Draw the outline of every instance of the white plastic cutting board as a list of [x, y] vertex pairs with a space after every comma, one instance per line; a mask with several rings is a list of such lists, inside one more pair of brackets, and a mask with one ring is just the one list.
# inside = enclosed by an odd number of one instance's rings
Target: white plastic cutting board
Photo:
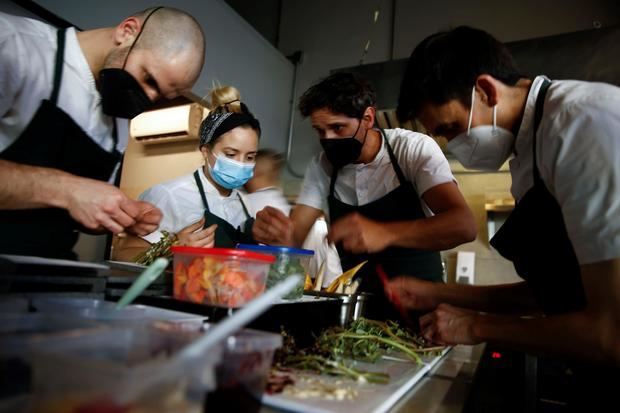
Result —
[[317, 397], [301, 398], [281, 393], [276, 395], [264, 395], [262, 400], [265, 405], [298, 413], [381, 413], [386, 412], [430, 370], [436, 365], [439, 361], [451, 348], [446, 348], [441, 355], [432, 357], [423, 357], [424, 364], [420, 365], [414, 363], [387, 359], [383, 359], [374, 364], [368, 363], [357, 363], [355, 367], [370, 371], [384, 372], [390, 374], [390, 380], [388, 384], [357, 383], [353, 381], [325, 375], [320, 376], [324, 382], [329, 383], [340, 381], [345, 386], [355, 388], [357, 395], [353, 400], [329, 400]]

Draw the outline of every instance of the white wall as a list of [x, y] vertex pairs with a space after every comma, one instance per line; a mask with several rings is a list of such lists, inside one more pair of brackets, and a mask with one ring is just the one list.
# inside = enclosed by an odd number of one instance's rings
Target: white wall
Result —
[[287, 0], [262, 0], [258, 1], [238, 0], [224, 0], [246, 20], [272, 44], [278, 46], [280, 8], [280, 3]]
[[[358, 65], [363, 47], [368, 37], [373, 39], [365, 64], [408, 57], [415, 45], [425, 37], [437, 31], [464, 24], [481, 28], [490, 32], [505, 42], [588, 29], [593, 28], [593, 21], [600, 21], [604, 26], [620, 24], [620, 0], [530, 0], [508, 1], [486, 0], [443, 0], [423, 1], [397, 0], [394, 25], [394, 47], [391, 51], [390, 39], [392, 32], [391, 0], [317, 0], [310, 2], [302, 0], [285, 0], [282, 9], [279, 49], [286, 55], [301, 49], [305, 54], [305, 60], [299, 68], [297, 87], [297, 97], [321, 77], [327, 76], [332, 69]], [[318, 140], [307, 122], [302, 122], [300, 116], [296, 114], [294, 128], [293, 166], [296, 171], [303, 172], [308, 162], [320, 149]], [[371, 34], [369, 29], [372, 12], [379, 3], [381, 9], [380, 18]], [[298, 183], [289, 178], [287, 190], [292, 193], [297, 189]]]

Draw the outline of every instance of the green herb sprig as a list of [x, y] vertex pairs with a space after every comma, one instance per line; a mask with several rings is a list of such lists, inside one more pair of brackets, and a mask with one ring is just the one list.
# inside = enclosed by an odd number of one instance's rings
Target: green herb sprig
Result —
[[374, 362], [387, 352], [396, 350], [402, 352], [410, 359], [421, 364], [420, 353], [438, 352], [444, 347], [428, 347], [423, 338], [409, 332], [394, 322], [390, 321], [384, 322], [361, 318], [356, 320], [346, 329], [338, 327], [331, 328], [325, 331], [318, 337], [316, 345], [321, 353], [330, 353], [333, 358], [348, 358], [370, 362]]
[[277, 366], [311, 371], [333, 375], [348, 377], [358, 381], [376, 383], [388, 383], [389, 375], [377, 372], [370, 372], [354, 368], [350, 360], [374, 362], [382, 356], [391, 351], [399, 351], [403, 353], [410, 359], [421, 364], [420, 353], [437, 353], [445, 347], [429, 347], [423, 338], [401, 327], [397, 323], [390, 321], [385, 322], [360, 318], [350, 324], [349, 328], [333, 327], [326, 330], [317, 338], [313, 347], [301, 350], [297, 348], [294, 337], [284, 331], [282, 332], [284, 343], [283, 347], [276, 352], [275, 360]]
[[138, 264], [149, 265], [159, 257], [170, 258], [172, 255], [171, 247], [177, 244], [178, 240], [176, 235], [165, 231], [161, 231], [163, 236], [158, 242], [154, 243], [147, 249], [136, 256], [133, 260]]

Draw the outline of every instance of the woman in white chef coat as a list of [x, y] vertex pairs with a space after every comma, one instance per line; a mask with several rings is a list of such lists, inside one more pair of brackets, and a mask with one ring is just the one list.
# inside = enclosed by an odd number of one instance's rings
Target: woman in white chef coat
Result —
[[175, 234], [181, 245], [197, 247], [233, 247], [238, 243], [252, 243], [251, 230], [253, 220], [248, 203], [238, 189], [252, 177], [260, 132], [260, 124], [244, 103], [240, 102], [239, 92], [234, 87], [222, 87], [212, 91], [210, 97], [212, 110], [202, 123], [200, 129], [200, 149], [205, 161], [205, 165], [192, 173], [147, 189], [139, 198], [155, 205], [162, 211], [163, 217], [158, 230], [140, 238], [131, 236], [123, 240], [114, 258], [130, 260], [138, 253], [161, 239], [163, 230]]

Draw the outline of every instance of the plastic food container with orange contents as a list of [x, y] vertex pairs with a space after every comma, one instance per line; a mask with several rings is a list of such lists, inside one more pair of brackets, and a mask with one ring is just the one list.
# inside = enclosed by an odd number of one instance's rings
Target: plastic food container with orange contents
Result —
[[234, 249], [204, 248], [173, 246], [172, 251], [174, 255], [174, 297], [178, 299], [198, 303], [234, 308], [242, 306], [264, 291], [267, 277], [271, 264], [275, 261], [275, 257], [253, 252]]

